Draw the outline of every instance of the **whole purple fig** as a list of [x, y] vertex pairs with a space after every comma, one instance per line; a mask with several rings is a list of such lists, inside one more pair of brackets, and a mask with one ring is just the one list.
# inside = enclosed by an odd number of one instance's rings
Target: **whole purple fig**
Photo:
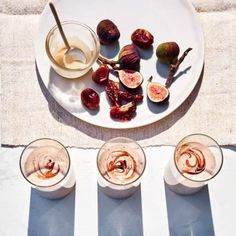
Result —
[[140, 64], [140, 56], [138, 51], [135, 45], [131, 44], [124, 46], [120, 51], [118, 59], [119, 63], [121, 68], [126, 69], [131, 69], [135, 70], [139, 68]]
[[99, 38], [101, 44], [107, 45], [113, 43], [119, 39], [120, 35], [119, 29], [117, 27], [111, 20], [107, 19], [100, 21], [98, 25], [97, 26], [97, 34]]

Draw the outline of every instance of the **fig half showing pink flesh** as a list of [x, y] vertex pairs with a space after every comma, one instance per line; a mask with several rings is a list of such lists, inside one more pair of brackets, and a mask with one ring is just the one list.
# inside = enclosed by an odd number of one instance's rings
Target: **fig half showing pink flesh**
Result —
[[143, 77], [141, 73], [137, 71], [131, 70], [117, 70], [117, 71], [119, 78], [120, 81], [126, 88], [131, 89], [135, 89], [139, 87], [142, 83], [143, 81]]
[[163, 85], [157, 82], [152, 82], [150, 77], [150, 79], [147, 85], [147, 95], [150, 100], [151, 101], [155, 103], [163, 103], [167, 101], [168, 101], [169, 97], [169, 90]]

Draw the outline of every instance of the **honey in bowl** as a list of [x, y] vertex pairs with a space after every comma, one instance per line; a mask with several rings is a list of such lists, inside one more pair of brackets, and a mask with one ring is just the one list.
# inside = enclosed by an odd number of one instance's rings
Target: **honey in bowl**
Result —
[[72, 48], [71, 53], [68, 53], [68, 49], [64, 46], [57, 49], [55, 54], [54, 57], [55, 60], [59, 65], [68, 69], [85, 69], [88, 65], [91, 59], [93, 54], [92, 52], [87, 45], [78, 39], [74, 39], [76, 40], [72, 40], [77, 43], [75, 43], [69, 46]]
[[57, 73], [63, 77], [71, 79], [81, 77], [89, 71], [96, 61], [98, 57], [100, 50], [100, 44], [96, 34], [90, 27], [82, 23], [75, 21], [66, 21], [61, 23], [69, 44], [72, 49], [77, 48], [81, 55], [79, 56], [80, 60], [74, 60], [77, 56], [72, 58], [70, 52], [67, 56], [67, 48], [64, 43], [60, 34], [57, 26], [54, 26], [49, 32], [46, 38], [46, 51], [52, 67]]

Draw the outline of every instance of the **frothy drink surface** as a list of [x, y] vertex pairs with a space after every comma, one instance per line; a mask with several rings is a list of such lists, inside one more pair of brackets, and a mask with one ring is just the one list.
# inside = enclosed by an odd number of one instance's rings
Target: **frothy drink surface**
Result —
[[68, 156], [65, 150], [61, 148], [57, 148], [53, 146], [45, 146], [43, 147], [39, 147], [33, 150], [29, 155], [26, 161], [25, 166], [25, 172], [28, 179], [34, 184], [38, 186], [50, 186], [55, 184], [59, 182], [66, 174], [69, 167], [69, 163]]
[[[215, 174], [216, 163], [214, 155], [208, 147], [198, 142], [189, 142], [179, 146], [175, 154], [175, 162], [178, 168], [178, 171], [174, 163], [167, 166], [165, 173], [165, 181], [169, 188], [173, 191], [177, 193], [184, 194], [192, 194], [200, 190], [205, 184], [205, 180], [209, 179]], [[185, 176], [186, 178], [182, 177]]]
[[101, 160], [100, 158], [100, 163], [99, 163], [102, 175], [109, 181], [116, 184], [128, 184], [136, 180], [140, 175], [140, 169], [142, 169], [143, 164], [139, 159], [139, 157], [137, 153], [133, 150], [128, 148], [124, 148], [118, 145], [119, 146], [116, 146], [106, 150], [107, 151], [103, 153]]
[[214, 156], [208, 147], [200, 143], [196, 142], [190, 142], [180, 146], [177, 150], [175, 158], [176, 158], [176, 161], [178, 168], [182, 174], [189, 178], [194, 180], [199, 181], [210, 178], [214, 173], [214, 170], [216, 165]]

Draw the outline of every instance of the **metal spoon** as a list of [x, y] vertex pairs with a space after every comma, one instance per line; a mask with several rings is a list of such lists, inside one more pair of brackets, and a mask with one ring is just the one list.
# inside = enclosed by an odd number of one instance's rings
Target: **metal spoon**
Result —
[[75, 47], [71, 47], [69, 44], [64, 32], [60, 21], [54, 5], [50, 1], [49, 5], [54, 17], [58, 28], [64, 43], [67, 49], [64, 55], [63, 61], [66, 65], [67, 64], [67, 60], [65, 59], [69, 59], [71, 62], [76, 61], [83, 63], [86, 63], [86, 57], [84, 53], [81, 49]]

